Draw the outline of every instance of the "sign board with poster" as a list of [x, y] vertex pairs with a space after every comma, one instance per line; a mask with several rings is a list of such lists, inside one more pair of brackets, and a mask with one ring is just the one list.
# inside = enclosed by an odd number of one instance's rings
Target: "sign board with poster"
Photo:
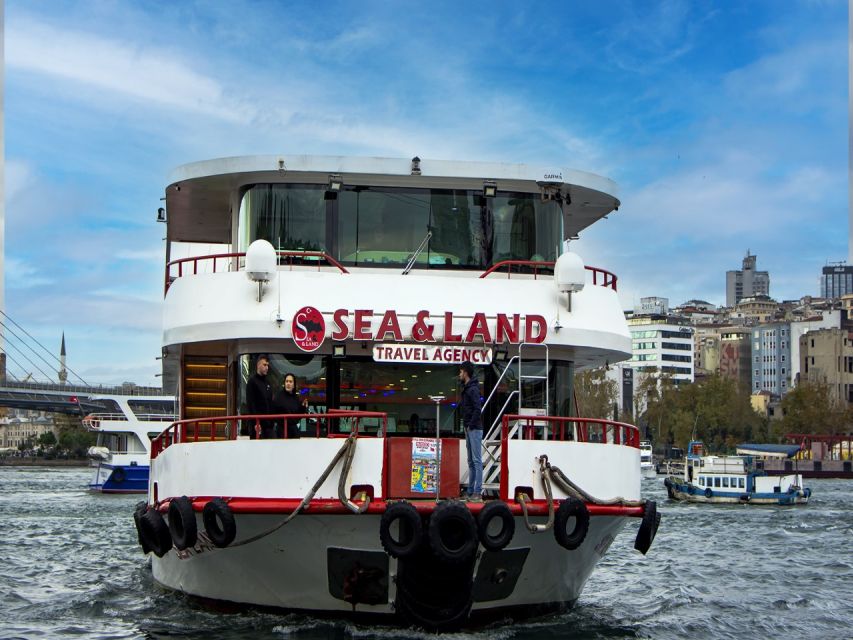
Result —
[[410, 489], [417, 493], [435, 493], [438, 464], [439, 447], [435, 439], [421, 438], [412, 438], [411, 465], [411, 482]]

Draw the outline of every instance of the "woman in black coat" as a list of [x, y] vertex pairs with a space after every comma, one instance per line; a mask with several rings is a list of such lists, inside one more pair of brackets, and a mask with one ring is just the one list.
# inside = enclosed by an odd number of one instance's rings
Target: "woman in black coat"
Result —
[[[288, 372], [284, 377], [283, 388], [274, 401], [275, 412], [281, 414], [304, 414], [308, 412], [308, 401], [307, 397], [301, 397], [296, 391], [296, 383], [294, 374]], [[294, 418], [286, 419], [287, 439], [300, 437], [299, 432], [299, 419]], [[280, 431], [279, 437], [283, 437]]]

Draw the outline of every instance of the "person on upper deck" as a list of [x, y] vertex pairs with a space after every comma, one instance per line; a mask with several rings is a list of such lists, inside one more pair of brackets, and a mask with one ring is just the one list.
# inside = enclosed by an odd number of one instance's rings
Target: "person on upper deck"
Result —
[[[304, 414], [308, 412], [308, 398], [304, 397], [297, 393], [295, 376], [292, 372], [284, 375], [283, 388], [276, 397], [274, 403], [275, 413], [286, 414]], [[288, 418], [286, 421], [286, 436], [288, 439], [300, 437], [299, 430], [299, 419], [295, 418]], [[276, 424], [277, 437], [284, 437], [284, 431], [280, 428], [284, 425]]]
[[[268, 376], [270, 365], [269, 356], [262, 354], [256, 358], [256, 371], [248, 380], [246, 390], [247, 411], [249, 415], [266, 415], [274, 413], [273, 398], [273, 391]], [[275, 438], [275, 424], [273, 420], [260, 420], [261, 431], [260, 438]], [[255, 428], [257, 421], [249, 420], [249, 437], [254, 440], [257, 436]]]
[[481, 415], [482, 403], [482, 398], [478, 381], [474, 376], [474, 368], [472, 364], [466, 361], [460, 365], [458, 377], [463, 384], [460, 407], [463, 424], [465, 431], [469, 475], [468, 478], [467, 499], [474, 502], [482, 502], [482, 479], [483, 475], [482, 454], [482, 445], [483, 431]]

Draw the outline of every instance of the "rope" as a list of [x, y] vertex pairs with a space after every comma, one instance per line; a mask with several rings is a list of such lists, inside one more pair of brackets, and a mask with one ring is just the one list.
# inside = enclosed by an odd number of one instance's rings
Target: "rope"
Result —
[[567, 494], [589, 503], [599, 505], [640, 506], [645, 504], [646, 500], [634, 501], [630, 501], [620, 497], [607, 500], [596, 499], [573, 482], [557, 467], [550, 464], [547, 460], [547, 456], [540, 456], [540, 465], [542, 462], [542, 458], [545, 458], [545, 473], [551, 480], [556, 485]]
[[338, 497], [341, 503], [354, 513], [359, 514], [364, 513], [367, 509], [371, 501], [369, 495], [364, 494], [363, 505], [359, 506], [352, 502], [346, 494], [346, 479], [349, 474], [352, 462], [355, 452], [357, 439], [350, 434], [350, 438], [352, 438], [351, 444], [348, 448], [345, 456], [343, 465], [338, 484]]
[[548, 521], [544, 524], [534, 524], [529, 521], [526, 500], [530, 498], [525, 493], [520, 493], [517, 498], [521, 505], [525, 525], [531, 533], [536, 533], [546, 531], [552, 528], [554, 523], [554, 504], [549, 477], [547, 473], [548, 463], [546, 454], [539, 457], [540, 468], [540, 472], [548, 504]]
[[[352, 431], [342, 447], [336, 454], [318, 479], [294, 511], [279, 524], [266, 531], [244, 540], [230, 544], [229, 548], [245, 545], [261, 539], [273, 533], [287, 524], [309, 504], [316, 492], [328, 477], [341, 458], [346, 455], [352, 450], [353, 453], [349, 455], [349, 464], [351, 462], [355, 447], [356, 437], [356, 431]], [[368, 499], [363, 506], [362, 511], [358, 511], [359, 507], [356, 507], [356, 512], [361, 512], [367, 508]], [[344, 471], [340, 478], [345, 478], [346, 474]], [[339, 498], [341, 493], [340, 482], [339, 484]], [[347, 504], [348, 508], [353, 508]]]

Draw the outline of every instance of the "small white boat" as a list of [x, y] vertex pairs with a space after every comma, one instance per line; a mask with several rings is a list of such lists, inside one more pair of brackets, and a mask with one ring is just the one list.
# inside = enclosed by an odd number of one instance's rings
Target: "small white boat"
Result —
[[105, 493], [145, 493], [148, 489], [148, 483], [151, 442], [176, 416], [175, 398], [171, 396], [144, 396], [101, 395], [91, 397], [92, 401], [103, 406], [105, 411], [88, 414], [82, 421], [84, 426], [97, 434], [97, 443], [87, 450], [94, 473], [88, 486], [90, 490]]
[[657, 473], [653, 458], [653, 449], [649, 441], [640, 441], [640, 467], [641, 477], [646, 478], [657, 478]]
[[670, 476], [665, 479], [665, 485], [670, 499], [701, 503], [728, 503], [790, 505], [807, 503], [812, 491], [802, 486], [802, 477], [797, 473], [780, 476], [769, 476], [762, 470], [755, 469], [751, 456], [721, 456], [707, 455], [702, 442], [694, 441], [690, 443], [683, 476]]

